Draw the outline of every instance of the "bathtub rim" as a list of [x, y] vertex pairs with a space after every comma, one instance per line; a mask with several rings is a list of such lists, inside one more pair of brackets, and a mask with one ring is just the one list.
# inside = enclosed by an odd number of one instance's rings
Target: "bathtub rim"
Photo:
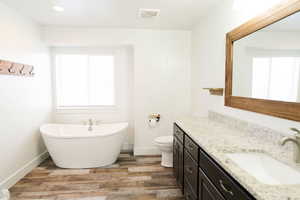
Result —
[[[54, 133], [49, 133], [49, 131], [45, 130], [46, 127], [51, 125], [58, 126], [72, 125], [73, 126], [83, 126], [85, 125], [75, 124], [71, 124], [53, 123], [49, 123], [41, 125], [39, 129], [42, 136], [49, 137], [47, 138], [65, 139], [78, 139], [103, 137], [107, 137], [115, 135], [127, 129], [129, 125], [129, 123], [127, 122], [119, 122], [117, 123], [103, 123], [105, 124], [109, 124], [111, 125], [116, 124], [123, 125], [119, 130], [114, 132], [105, 134], [103, 135], [99, 134], [91, 135], [78, 135], [80, 136], [69, 135], [65, 136], [67, 135], [62, 136], [53, 134]], [[93, 127], [101, 126], [101, 123], [100, 125], [95, 126]]]

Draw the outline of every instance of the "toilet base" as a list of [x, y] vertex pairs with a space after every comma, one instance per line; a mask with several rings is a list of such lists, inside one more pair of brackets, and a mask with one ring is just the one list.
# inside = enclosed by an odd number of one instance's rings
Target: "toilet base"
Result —
[[164, 167], [173, 167], [173, 152], [162, 152], [162, 156], [161, 165]]
[[0, 200], [9, 200], [10, 198], [10, 192], [6, 189], [2, 189], [4, 190], [0, 190]]

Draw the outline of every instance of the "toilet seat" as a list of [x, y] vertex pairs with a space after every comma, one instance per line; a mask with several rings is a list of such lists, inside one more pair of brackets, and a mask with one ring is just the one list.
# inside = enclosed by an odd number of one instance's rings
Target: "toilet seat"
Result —
[[160, 145], [164, 145], [168, 146], [173, 144], [173, 136], [160, 136], [162, 137], [157, 137], [155, 140], [156, 143]]

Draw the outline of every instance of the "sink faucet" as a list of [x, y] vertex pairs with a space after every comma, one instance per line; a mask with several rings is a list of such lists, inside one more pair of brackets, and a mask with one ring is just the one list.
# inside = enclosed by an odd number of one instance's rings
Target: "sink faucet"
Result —
[[90, 119], [88, 120], [88, 124], [89, 128], [88, 126], [88, 131], [92, 131], [93, 130], [93, 126], [94, 124], [92, 119]]
[[296, 163], [300, 163], [300, 130], [299, 130], [296, 128], [291, 128], [290, 130], [294, 131], [296, 133], [294, 137], [286, 137], [282, 138], [282, 141], [281, 139], [280, 144], [283, 146], [284, 145], [288, 142], [293, 142], [295, 144], [294, 149], [294, 160]]

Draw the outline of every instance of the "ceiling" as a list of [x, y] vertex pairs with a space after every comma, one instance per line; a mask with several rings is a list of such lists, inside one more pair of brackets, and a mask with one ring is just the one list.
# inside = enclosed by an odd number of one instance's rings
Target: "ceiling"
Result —
[[[89, 27], [94, 26], [112, 28], [140, 28], [163, 29], [190, 29], [203, 15], [207, 14], [212, 7], [223, 0], [56, 0], [64, 7], [65, 11], [63, 12], [56, 12], [52, 10], [52, 0], [0, 0], [1, 1], [24, 15], [31, 17], [35, 21], [42, 25], [73, 26], [85, 26]], [[138, 17], [138, 8], [161, 9], [160, 17], [153, 19], [142, 19]]]

